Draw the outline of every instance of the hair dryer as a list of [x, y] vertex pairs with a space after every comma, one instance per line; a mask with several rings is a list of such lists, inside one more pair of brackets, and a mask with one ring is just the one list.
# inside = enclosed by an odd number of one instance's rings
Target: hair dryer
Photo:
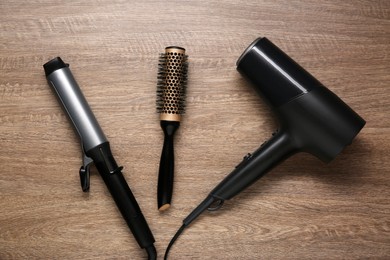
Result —
[[224, 201], [230, 199], [252, 184], [278, 164], [294, 154], [300, 152], [310, 153], [325, 162], [329, 162], [342, 151], [345, 146], [349, 145], [365, 124], [364, 120], [339, 98], [266, 38], [258, 38], [246, 49], [237, 62], [237, 70], [252, 82], [257, 93], [264, 97], [278, 117], [280, 125], [279, 130], [274, 133], [272, 138], [263, 144], [254, 152], [245, 156], [242, 162], [238, 164], [234, 170], [212, 190], [206, 199], [183, 221], [183, 225], [169, 245], [168, 250], [182, 230], [187, 226], [206, 209], [213, 210], [218, 209]]

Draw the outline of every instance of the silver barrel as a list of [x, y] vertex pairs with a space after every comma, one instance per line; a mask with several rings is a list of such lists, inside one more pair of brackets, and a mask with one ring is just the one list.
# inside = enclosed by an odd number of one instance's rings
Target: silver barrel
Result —
[[107, 141], [107, 140], [102, 130], [88, 104], [80, 88], [68, 67], [64, 67], [54, 71], [47, 76], [48, 81], [55, 91], [81, 139], [82, 144], [85, 152]]

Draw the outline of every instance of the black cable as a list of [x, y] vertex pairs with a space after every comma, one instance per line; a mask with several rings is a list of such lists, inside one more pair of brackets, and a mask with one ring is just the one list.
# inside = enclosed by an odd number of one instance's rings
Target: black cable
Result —
[[157, 258], [157, 254], [156, 249], [154, 245], [152, 245], [150, 246], [145, 248], [145, 249], [147, 252], [148, 256], [148, 260], [156, 260]]
[[[199, 215], [207, 209], [211, 210], [215, 210], [219, 209], [222, 205], [224, 200], [213, 197], [215, 196], [210, 195], [208, 196], [207, 196], [205, 200], [201, 203], [183, 220], [183, 224], [179, 229], [171, 240], [165, 252], [164, 259], [165, 260], [167, 260], [170, 249], [174, 243], [181, 234], [185, 228], [191, 224]], [[216, 202], [217, 200], [219, 204], [212, 208], [210, 208], [211, 205]]]
[[185, 228], [186, 226], [184, 223], [179, 229], [171, 240], [165, 252], [164, 259], [165, 260], [169, 259], [168, 258], [168, 256], [170, 249], [174, 243], [181, 234]]

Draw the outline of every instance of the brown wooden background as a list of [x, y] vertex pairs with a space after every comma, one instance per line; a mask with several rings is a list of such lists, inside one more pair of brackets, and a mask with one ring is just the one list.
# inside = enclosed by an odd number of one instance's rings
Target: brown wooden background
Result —
[[[242, 158], [246, 153], [254, 151], [277, 127], [274, 115], [235, 69], [235, 62], [244, 49], [257, 37], [266, 36], [303, 66], [367, 120], [367, 124], [356, 140], [333, 162], [326, 165], [310, 155], [300, 154], [288, 160], [214, 214], [206, 213], [185, 232], [172, 249], [169, 259], [388, 259], [390, 255], [390, 159], [389, 81], [390, 63], [390, 1], [347, 1], [341, 0], [313, 1], [126, 1], [122, 0], [70, 1], [39, 0], [25, 1], [1, 0], [0, 8], [0, 259], [145, 259], [145, 252], [139, 249], [98, 174], [93, 170], [90, 194], [84, 194], [80, 189], [78, 173], [81, 161], [79, 140], [45, 80], [42, 65], [54, 56], [61, 56], [70, 66], [109, 140], [118, 163], [124, 166], [124, 173], [154, 233], [160, 260], [168, 243], [183, 219]], [[168, 45], [178, 45], [186, 48], [189, 60], [187, 111], [176, 139], [176, 179], [173, 205], [167, 213], [159, 214], [156, 204], [156, 181], [163, 136], [155, 109], [155, 96], [158, 55]]]

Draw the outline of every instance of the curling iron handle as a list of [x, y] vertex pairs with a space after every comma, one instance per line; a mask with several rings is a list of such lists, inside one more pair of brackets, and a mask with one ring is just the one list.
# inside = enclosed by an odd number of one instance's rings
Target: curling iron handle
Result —
[[121, 171], [123, 167], [118, 167], [112, 155], [108, 142], [107, 142], [87, 152], [87, 155], [93, 158], [96, 167], [103, 179], [113, 198], [123, 217], [126, 221], [133, 234], [141, 248], [147, 248], [153, 245], [155, 241], [151, 231], [134, 196], [131, 191]]
[[223, 200], [228, 200], [230, 199], [245, 189], [260, 178], [278, 164], [296, 152], [287, 132], [281, 131], [275, 133], [271, 139], [261, 145], [259, 149], [252, 154], [248, 154], [239, 165], [237, 165], [235, 170], [234, 170], [211, 191], [210, 196]]

